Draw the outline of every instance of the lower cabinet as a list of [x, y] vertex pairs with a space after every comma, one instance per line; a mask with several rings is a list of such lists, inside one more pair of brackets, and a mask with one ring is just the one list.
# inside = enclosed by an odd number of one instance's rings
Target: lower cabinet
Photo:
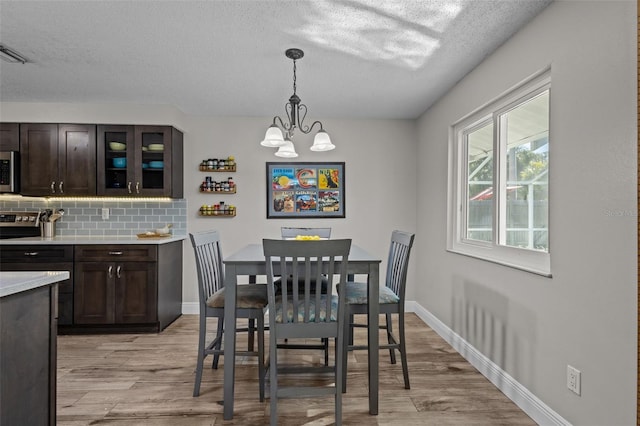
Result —
[[5, 271], [68, 271], [70, 274], [70, 278], [59, 283], [58, 308], [59, 315], [58, 320], [58, 325], [64, 326], [73, 324], [73, 285], [74, 281], [73, 270], [73, 245], [7, 245], [0, 248], [0, 270]]
[[74, 268], [73, 331], [160, 331], [181, 315], [182, 293], [182, 245], [180, 241], [161, 245], [79, 245], [75, 247]]
[[115, 324], [138, 323], [153, 323], [156, 319], [156, 313], [155, 302], [157, 297], [156, 286], [156, 264], [152, 262], [133, 262], [122, 261], [118, 262], [76, 262], [74, 271], [78, 281], [74, 297], [75, 315], [74, 324]]
[[70, 271], [70, 279], [59, 283], [58, 308], [59, 315], [57, 323], [59, 334], [114, 332], [126, 331], [135, 332], [154, 332], [161, 331], [182, 314], [182, 273], [183, 263], [182, 240], [163, 244], [81, 245], [2, 245], [0, 249], [0, 271]]

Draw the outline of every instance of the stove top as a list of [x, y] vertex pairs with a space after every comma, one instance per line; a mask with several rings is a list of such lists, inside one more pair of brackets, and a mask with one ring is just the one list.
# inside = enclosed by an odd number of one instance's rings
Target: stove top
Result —
[[4, 239], [26, 237], [34, 237], [40, 235], [40, 222], [39, 220], [40, 212], [26, 211], [17, 211], [15, 212], [0, 212], [0, 239]]

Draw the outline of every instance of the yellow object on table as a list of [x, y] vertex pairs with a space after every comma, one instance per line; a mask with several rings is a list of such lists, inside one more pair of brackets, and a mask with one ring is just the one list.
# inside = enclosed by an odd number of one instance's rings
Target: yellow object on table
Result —
[[306, 235], [298, 235], [294, 238], [297, 240], [302, 240], [306, 241], [311, 240], [320, 240], [321, 238], [317, 235], [312, 236]]

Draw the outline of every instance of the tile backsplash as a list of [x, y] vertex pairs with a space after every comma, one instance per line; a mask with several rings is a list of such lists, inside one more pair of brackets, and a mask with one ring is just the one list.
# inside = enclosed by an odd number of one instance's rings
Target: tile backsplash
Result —
[[[182, 236], [187, 234], [187, 201], [183, 199], [161, 200], [135, 200], [101, 201], [96, 199], [80, 201], [76, 200], [33, 198], [26, 197], [16, 198], [10, 198], [3, 200], [0, 196], [0, 211], [6, 212], [15, 211], [40, 211], [46, 209], [64, 209], [66, 214], [56, 223], [56, 235], [63, 236], [127, 236], [153, 230], [162, 227], [167, 224], [172, 224], [172, 234]], [[109, 218], [102, 220], [102, 208], [109, 208]]]

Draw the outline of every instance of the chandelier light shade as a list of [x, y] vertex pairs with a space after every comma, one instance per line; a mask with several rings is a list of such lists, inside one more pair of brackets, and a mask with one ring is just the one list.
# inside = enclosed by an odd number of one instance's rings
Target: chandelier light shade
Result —
[[286, 121], [279, 116], [275, 116], [272, 123], [266, 131], [264, 140], [260, 144], [265, 147], [279, 148], [275, 155], [280, 157], [291, 158], [298, 157], [291, 139], [296, 129], [305, 134], [309, 134], [317, 124], [319, 128], [314, 138], [314, 142], [310, 150], [317, 152], [327, 151], [335, 149], [327, 132], [323, 128], [321, 121], [314, 121], [310, 126], [303, 123], [307, 113], [307, 106], [301, 103], [301, 99], [296, 95], [296, 61], [304, 56], [304, 52], [296, 48], [292, 48], [285, 51], [285, 55], [293, 61], [293, 94], [285, 105]]
[[319, 130], [316, 134], [314, 138], [314, 142], [310, 149], [316, 152], [327, 151], [335, 149], [335, 145], [332, 144], [329, 135], [323, 130]]
[[269, 147], [279, 147], [284, 145], [285, 143], [282, 132], [278, 126], [273, 124], [267, 129], [264, 140], [261, 143], [262, 146]]
[[293, 158], [298, 157], [298, 155], [296, 151], [292, 141], [288, 139], [284, 140], [284, 144], [280, 146], [278, 150], [275, 154], [276, 156], [286, 158]]

